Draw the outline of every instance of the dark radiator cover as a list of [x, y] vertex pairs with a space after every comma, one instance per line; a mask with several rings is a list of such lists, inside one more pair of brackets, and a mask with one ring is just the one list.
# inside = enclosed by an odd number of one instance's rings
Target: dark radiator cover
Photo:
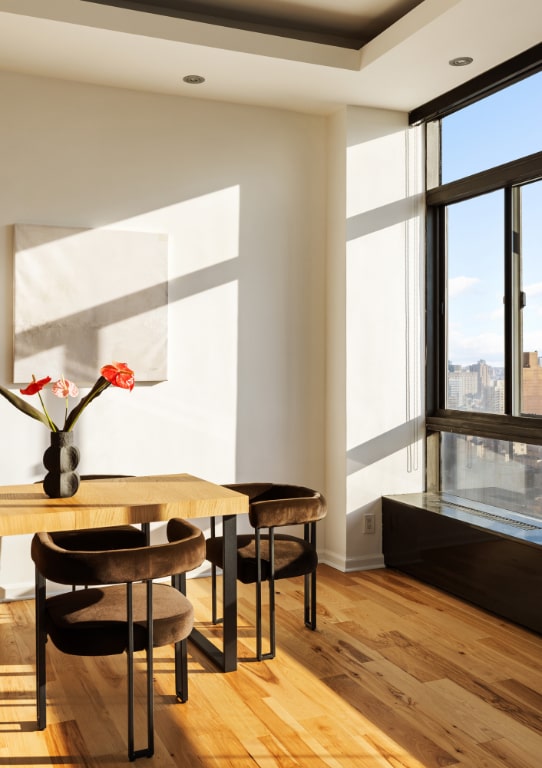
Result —
[[542, 633], [542, 546], [487, 530], [477, 524], [472, 524], [400, 500], [396, 497], [384, 497], [382, 506], [383, 524], [383, 552], [386, 566], [392, 567], [538, 633]]

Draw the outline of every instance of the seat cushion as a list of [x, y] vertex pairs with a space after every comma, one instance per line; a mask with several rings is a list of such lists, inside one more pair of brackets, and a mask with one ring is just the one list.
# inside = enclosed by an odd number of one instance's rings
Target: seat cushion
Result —
[[[274, 536], [275, 542], [275, 580], [289, 578], [312, 573], [318, 565], [317, 553], [311, 545], [300, 538], [283, 534], [279, 534]], [[255, 537], [250, 534], [237, 536], [237, 556], [238, 578], [241, 582], [247, 584], [257, 582], [257, 569]], [[207, 559], [218, 567], [223, 568], [222, 547], [222, 537], [216, 537], [207, 540]], [[268, 580], [270, 575], [269, 548], [269, 535], [261, 536], [262, 580]]]
[[[46, 621], [47, 631], [54, 645], [64, 653], [85, 656], [93, 656], [119, 654], [127, 650], [126, 591], [125, 584], [106, 587], [98, 587], [75, 591], [51, 597], [46, 600]], [[153, 584], [153, 610], [154, 646], [162, 646], [187, 638], [193, 627], [193, 607], [186, 597], [168, 584]], [[133, 586], [134, 650], [143, 650], [146, 646], [146, 584], [136, 582]]]

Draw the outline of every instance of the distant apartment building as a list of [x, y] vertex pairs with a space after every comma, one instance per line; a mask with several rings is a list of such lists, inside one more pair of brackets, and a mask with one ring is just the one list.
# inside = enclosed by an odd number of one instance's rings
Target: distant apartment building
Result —
[[542, 415], [542, 368], [540, 365], [540, 359], [538, 355], [538, 350], [533, 352], [524, 352], [523, 357], [522, 380], [522, 414]]
[[448, 364], [448, 408], [460, 410], [478, 410], [484, 412], [500, 413], [504, 412], [504, 382], [502, 376], [502, 369], [492, 367], [483, 360], [479, 360], [477, 363], [467, 366]]
[[505, 409], [505, 398], [504, 379], [498, 379], [491, 382], [485, 389], [485, 410], [492, 413], [504, 413]]
[[[451, 409], [487, 412], [492, 413], [504, 413], [505, 407], [505, 397], [504, 382], [501, 368], [490, 366], [483, 359], [474, 364], [466, 366], [457, 365], [450, 363], [448, 367], [448, 396], [447, 407]], [[538, 351], [523, 353], [521, 411], [523, 415], [542, 415], [542, 366]]]
[[452, 409], [457, 409], [462, 410], [468, 407], [477, 396], [479, 387], [478, 382], [478, 374], [476, 373], [462, 369], [449, 372], [448, 377], [448, 407]]

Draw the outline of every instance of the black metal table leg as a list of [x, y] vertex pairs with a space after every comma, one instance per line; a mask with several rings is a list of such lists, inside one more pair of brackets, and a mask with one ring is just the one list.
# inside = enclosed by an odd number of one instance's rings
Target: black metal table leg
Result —
[[198, 630], [193, 629], [189, 639], [225, 672], [235, 671], [237, 667], [237, 550], [236, 515], [223, 516], [223, 612], [223, 649], [221, 650]]
[[223, 561], [224, 565], [223, 574], [223, 637], [224, 671], [234, 671], [237, 666], [237, 553], [236, 516], [223, 517]]

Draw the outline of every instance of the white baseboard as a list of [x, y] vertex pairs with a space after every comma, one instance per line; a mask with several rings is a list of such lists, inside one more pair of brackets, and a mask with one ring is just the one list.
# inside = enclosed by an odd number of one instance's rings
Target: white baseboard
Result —
[[7, 602], [17, 600], [22, 600], [33, 599], [35, 595], [35, 584], [33, 580], [27, 582], [11, 583], [4, 587], [0, 587], [0, 602]]
[[384, 568], [385, 566], [383, 554], [371, 555], [362, 555], [354, 558], [344, 559], [344, 557], [327, 550], [319, 553], [319, 561], [345, 573], [363, 570], [370, 570]]
[[368, 570], [381, 569], [386, 567], [385, 564], [383, 554], [376, 555], [365, 555], [355, 558], [349, 559], [347, 565], [346, 572], [350, 572]]
[[[328, 551], [319, 553], [319, 561], [342, 572], [350, 572], [376, 569], [385, 567], [383, 555], [362, 556], [346, 561], [337, 555]], [[34, 580], [25, 582], [13, 583], [0, 588], [0, 602], [34, 599], [35, 593]], [[186, 575], [190, 578], [206, 577], [210, 575], [210, 567], [205, 563], [193, 573]], [[48, 596], [69, 590], [70, 587], [48, 584]]]
[[[6, 586], [0, 586], [0, 603], [18, 600], [23, 600], [34, 599], [35, 595], [35, 585], [34, 580], [16, 583], [11, 583]], [[63, 585], [47, 582], [47, 597], [51, 596], [72, 590], [70, 585]], [[186, 575], [188, 579], [209, 576], [211, 572], [209, 566], [204, 563], [201, 567]], [[156, 580], [167, 583], [170, 581], [170, 577]]]

